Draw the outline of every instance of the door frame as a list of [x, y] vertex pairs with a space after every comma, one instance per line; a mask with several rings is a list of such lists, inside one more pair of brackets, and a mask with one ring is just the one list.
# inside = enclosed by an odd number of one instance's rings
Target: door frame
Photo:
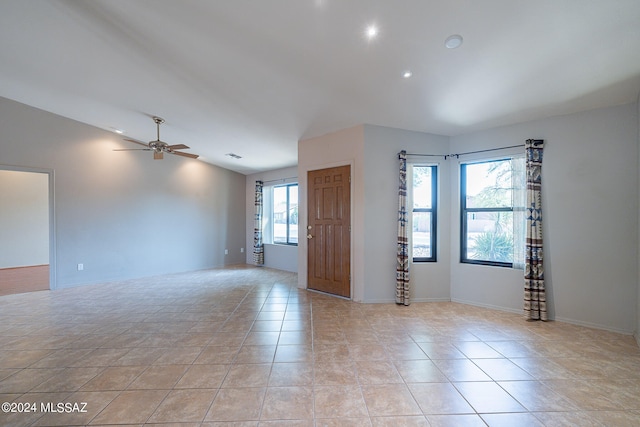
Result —
[[49, 289], [52, 290], [57, 289], [56, 272], [56, 250], [55, 209], [55, 189], [54, 170], [52, 169], [6, 165], [0, 164], [0, 170], [23, 172], [40, 173], [48, 175], [48, 204], [49, 232]]
[[[341, 297], [336, 295], [335, 298], [341, 298], [350, 300], [354, 300], [355, 292], [354, 253], [354, 223], [354, 184], [355, 180], [354, 176], [355, 164], [352, 159], [347, 161], [333, 162], [307, 166], [303, 171], [299, 171], [299, 207], [304, 207], [300, 209], [304, 214], [304, 216], [299, 215], [298, 239], [299, 243], [298, 260], [298, 288], [310, 290], [307, 283], [308, 275], [308, 252], [309, 248], [306, 236], [308, 223], [308, 172], [342, 166], [350, 166], [350, 214], [349, 223], [351, 230], [349, 254], [350, 270], [351, 277], [350, 286], [350, 298]], [[300, 190], [304, 190], [304, 194], [300, 194]], [[304, 186], [300, 185], [304, 179]], [[305, 224], [301, 224], [301, 217]]]

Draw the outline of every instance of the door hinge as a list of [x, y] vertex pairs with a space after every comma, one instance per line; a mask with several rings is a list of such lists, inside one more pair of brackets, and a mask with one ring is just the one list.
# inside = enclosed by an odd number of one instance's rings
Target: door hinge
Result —
[[351, 176], [350, 174], [348, 178], [349, 182], [350, 184], [351, 182]]

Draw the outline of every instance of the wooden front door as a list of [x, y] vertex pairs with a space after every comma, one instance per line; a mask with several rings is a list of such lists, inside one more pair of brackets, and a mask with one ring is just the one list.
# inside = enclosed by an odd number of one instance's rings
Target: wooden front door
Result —
[[343, 166], [308, 172], [308, 224], [307, 228], [308, 250], [308, 288], [332, 294], [350, 298], [350, 166]]

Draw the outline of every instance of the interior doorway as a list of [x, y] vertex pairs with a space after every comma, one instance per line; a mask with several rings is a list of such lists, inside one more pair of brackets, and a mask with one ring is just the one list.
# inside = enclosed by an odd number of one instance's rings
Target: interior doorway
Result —
[[54, 288], [53, 249], [53, 172], [48, 170], [4, 166], [0, 165], [0, 235], [0, 295], [47, 290]]
[[310, 171], [308, 173], [308, 215], [307, 228], [308, 250], [308, 275], [307, 288], [344, 297], [351, 298], [351, 275], [350, 266], [351, 242], [350, 238], [351, 230], [350, 165]]

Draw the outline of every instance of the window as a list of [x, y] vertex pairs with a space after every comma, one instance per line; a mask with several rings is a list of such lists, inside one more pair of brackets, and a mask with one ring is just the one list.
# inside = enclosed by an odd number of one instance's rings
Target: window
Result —
[[525, 194], [524, 157], [513, 158], [472, 163], [461, 164], [461, 262], [488, 265], [511, 267], [519, 266], [524, 255], [523, 249], [524, 237], [524, 200]]
[[272, 197], [273, 227], [273, 243], [284, 244], [297, 245], [298, 241], [298, 183], [273, 187]]
[[437, 191], [437, 167], [434, 165], [412, 165], [412, 184], [411, 188], [412, 202], [412, 236], [411, 240], [412, 258], [414, 262], [436, 262]]

